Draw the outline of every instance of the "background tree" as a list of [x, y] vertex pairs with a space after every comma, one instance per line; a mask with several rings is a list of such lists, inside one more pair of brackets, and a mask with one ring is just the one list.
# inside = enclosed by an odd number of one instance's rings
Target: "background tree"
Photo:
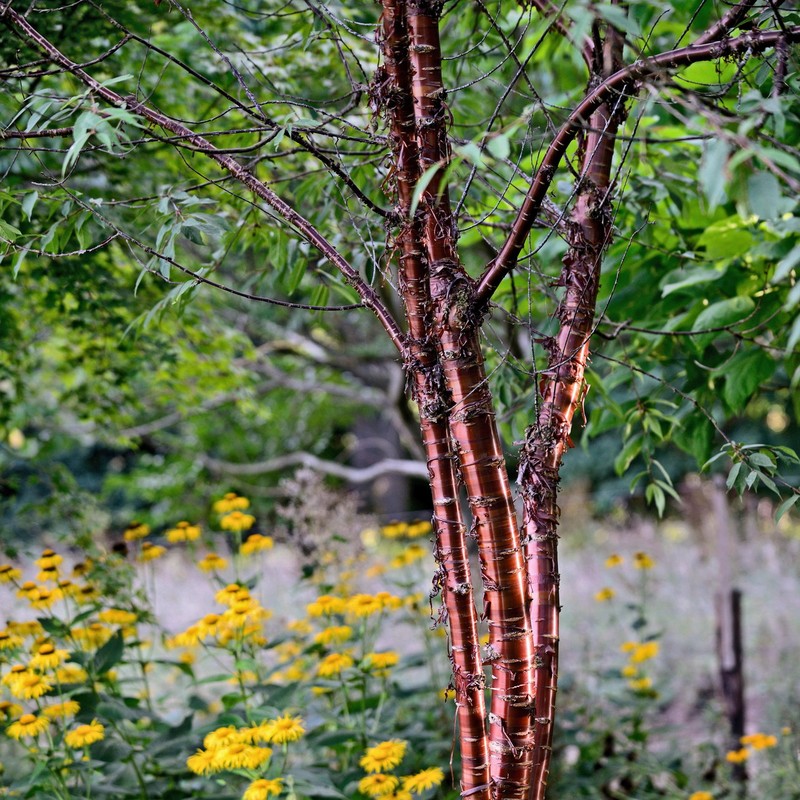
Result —
[[[638, 462], [646, 496], [661, 511], [675, 489], [657, 450], [672, 441], [705, 464], [716, 446], [733, 461], [728, 485], [785, 492], [781, 514], [799, 497], [778, 474], [779, 461], [798, 461], [788, 447], [737, 443], [727, 431], [757, 394], [786, 406], [800, 377], [797, 267], [797, 74], [792, 46], [800, 37], [797, 15], [778, 4], [737, 3], [718, 15], [707, 4], [508, 4], [386, 0], [375, 8], [310, 3], [182, 6], [80, 2], [2, 8], [5, 139], [2, 236], [12, 281], [4, 282], [5, 336], [17, 343], [2, 389], [10, 428], [30, 366], [46, 374], [65, 348], [87, 364], [79, 384], [57, 394], [87, 418], [121, 419], [129, 414], [128, 435], [144, 440], [132, 421], [144, 410], [180, 416], [247, 386], [249, 405], [238, 405], [240, 435], [219, 446], [228, 462], [258, 457], [251, 421], [266, 376], [303, 395], [296, 363], [301, 340], [346, 354], [357, 381], [356, 354], [401, 361], [417, 415], [432, 491], [443, 618], [448, 619], [460, 731], [463, 793], [486, 798], [543, 797], [554, 722], [558, 645], [557, 486], [575, 415], [592, 387], [596, 405], [585, 436], [619, 428], [625, 441], [616, 464], [621, 472]], [[468, 533], [477, 539], [489, 644], [481, 653], [466, 543]], [[143, 402], [136, 385], [154, 385], [124, 350], [149, 354], [159, 369], [161, 408]], [[518, 457], [523, 519], [518, 523], [501, 434], [523, 443]], [[239, 318], [206, 288], [285, 310]], [[294, 313], [346, 312], [339, 324], [316, 317], [304, 335]], [[120, 291], [133, 283], [147, 309], [139, 319]], [[359, 309], [369, 310], [388, 336], [380, 345]], [[127, 326], [145, 331], [116, 348], [116, 331]], [[41, 327], [28, 324], [25, 307], [47, 308]], [[484, 707], [484, 664], [491, 664], [490, 709]], [[589, 370], [589, 345], [594, 333], [603, 346]], [[215, 400], [195, 386], [213, 374]], [[468, 500], [470, 520], [460, 511], [459, 486]], [[86, 321], [106, 318], [102, 338]], [[504, 404], [497, 423], [494, 393]], [[44, 326], [48, 347], [34, 339]]]

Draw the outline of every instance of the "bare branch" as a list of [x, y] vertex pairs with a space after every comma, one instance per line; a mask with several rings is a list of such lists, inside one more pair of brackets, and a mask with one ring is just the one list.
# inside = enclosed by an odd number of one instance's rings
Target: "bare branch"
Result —
[[206, 456], [202, 456], [202, 464], [211, 471], [233, 475], [256, 475], [283, 471], [295, 466], [301, 466], [354, 483], [368, 483], [386, 474], [396, 474], [420, 478], [427, 481], [429, 477], [428, 468], [425, 462], [400, 459], [386, 459], [364, 468], [356, 468], [325, 460], [306, 452], [297, 452], [259, 462], [246, 464], [229, 462]]

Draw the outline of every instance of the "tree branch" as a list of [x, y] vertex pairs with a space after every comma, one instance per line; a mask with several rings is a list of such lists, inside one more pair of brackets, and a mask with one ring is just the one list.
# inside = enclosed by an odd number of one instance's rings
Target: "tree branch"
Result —
[[123, 97], [97, 81], [66, 56], [29, 24], [25, 18], [6, 5], [0, 12], [0, 17], [23, 34], [33, 44], [46, 54], [52, 61], [71, 73], [105, 101], [115, 106], [124, 108], [171, 133], [184, 137], [199, 151], [217, 163], [268, 205], [296, 230], [341, 272], [347, 283], [353, 287], [361, 298], [362, 304], [373, 311], [399, 351], [403, 349], [404, 337], [394, 318], [375, 292], [349, 263], [317, 229], [291, 206], [230, 156], [221, 153], [205, 138], [160, 112], [140, 102], [133, 96]]
[[745, 34], [734, 39], [692, 45], [640, 60], [616, 72], [597, 86], [574, 110], [551, 143], [538, 169], [512, 227], [511, 231], [498, 255], [487, 268], [477, 283], [476, 303], [483, 308], [505, 276], [514, 268], [525, 241], [533, 226], [561, 159], [572, 141], [578, 135], [593, 113], [615, 93], [621, 94], [635, 87], [638, 82], [651, 75], [703, 61], [709, 61], [750, 51], [755, 55], [783, 41], [794, 43], [800, 41], [800, 26], [795, 26], [784, 31], [763, 31]]
[[428, 468], [425, 462], [400, 459], [385, 459], [363, 468], [356, 468], [325, 460], [306, 452], [297, 452], [262, 461], [247, 464], [230, 462], [207, 456], [201, 456], [202, 463], [208, 469], [214, 472], [245, 476], [250, 476], [283, 471], [294, 466], [301, 466], [354, 483], [368, 483], [386, 474], [397, 474], [429, 480]]

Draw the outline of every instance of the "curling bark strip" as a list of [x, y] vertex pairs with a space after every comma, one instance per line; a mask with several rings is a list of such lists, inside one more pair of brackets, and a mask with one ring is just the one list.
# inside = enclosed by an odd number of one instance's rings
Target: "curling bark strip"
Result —
[[[576, 202], [567, 227], [568, 249], [558, 284], [565, 288], [557, 313], [561, 328], [550, 348], [548, 368], [541, 379], [539, 408], [536, 423], [527, 430], [520, 456], [520, 483], [523, 500], [523, 534], [531, 596], [531, 617], [535, 657], [534, 768], [531, 800], [544, 800], [551, 758], [558, 677], [560, 599], [558, 557], [558, 481], [562, 457], [571, 444], [570, 433], [574, 416], [584, 394], [584, 375], [587, 363], [600, 278], [601, 258], [610, 241], [612, 231], [610, 193], [612, 163], [616, 133], [625, 116], [625, 99], [619, 96], [600, 105], [590, 117], [588, 129], [579, 142], [581, 173], [577, 183]], [[610, 28], [593, 68], [594, 81], [620, 68], [623, 39]]]
[[613, 95], [625, 93], [635, 88], [638, 82], [649, 76], [703, 61], [710, 61], [747, 52], [758, 54], [779, 43], [795, 43], [800, 41], [800, 25], [777, 31], [762, 31], [745, 34], [735, 38], [690, 45], [641, 60], [619, 70], [603, 81], [587, 95], [570, 115], [549, 146], [528, 190], [509, 234], [496, 258], [490, 263], [477, 283], [476, 300], [479, 308], [484, 308], [505, 276], [514, 268], [525, 241], [530, 232], [560, 162], [568, 146], [581, 131], [593, 113]]
[[28, 23], [22, 15], [5, 6], [0, 11], [0, 18], [15, 28], [52, 61], [71, 73], [98, 96], [112, 105], [125, 108], [134, 114], [182, 138], [199, 151], [213, 160], [273, 209], [339, 270], [348, 284], [352, 286], [360, 296], [362, 304], [372, 310], [399, 351], [403, 351], [404, 337], [396, 322], [377, 294], [326, 238], [307, 220], [279, 196], [230, 156], [220, 152], [211, 142], [182, 124], [130, 96], [124, 97], [98, 82], [65, 55]]
[[488, 746], [483, 672], [465, 528], [458, 497], [459, 485], [448, 428], [449, 402], [432, 336], [433, 322], [426, 252], [423, 243], [423, 211], [409, 218], [413, 193], [421, 174], [412, 89], [412, 70], [409, 54], [410, 41], [405, 0], [384, 0], [381, 36], [385, 70], [379, 70], [375, 84], [376, 101], [385, 107], [390, 122], [399, 218], [404, 221], [396, 242], [399, 249], [399, 282], [409, 326], [405, 360], [413, 397], [418, 405], [421, 431], [430, 475], [436, 536], [436, 558], [440, 568], [434, 581], [441, 587], [443, 608], [449, 626], [450, 650], [462, 762], [461, 788], [463, 793], [478, 800], [489, 800]]
[[430, 290], [440, 364], [451, 401], [449, 424], [473, 518], [473, 533], [477, 538], [484, 594], [484, 616], [488, 619], [489, 639], [485, 661], [492, 664], [489, 740], [491, 791], [493, 798], [526, 800], [530, 790], [531, 752], [532, 653], [525, 572], [517, 520], [479, 341], [480, 315], [474, 313], [473, 284], [457, 258], [456, 234], [443, 173], [450, 156], [447, 132], [449, 117], [441, 71], [442, 55], [439, 34], [440, 0], [409, 0], [408, 7], [414, 103], [421, 171], [437, 164], [442, 167], [423, 193], [420, 205], [425, 215], [424, 239], [430, 269]]

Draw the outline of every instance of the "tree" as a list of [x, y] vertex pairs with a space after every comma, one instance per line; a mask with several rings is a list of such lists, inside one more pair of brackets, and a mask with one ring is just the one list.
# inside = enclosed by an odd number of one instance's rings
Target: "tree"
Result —
[[[159, 304], [183, 302], [203, 286], [300, 311], [328, 311], [332, 292], [344, 300], [338, 311], [370, 310], [397, 352], [417, 412], [433, 501], [441, 616], [448, 622], [462, 761], [462, 794], [478, 798], [543, 798], [554, 729], [559, 638], [558, 481], [573, 422], [591, 383], [600, 396], [593, 430], [618, 426], [627, 440], [618, 462], [622, 471], [639, 458], [648, 496], [660, 510], [675, 491], [655, 449], [670, 439], [705, 463], [718, 435], [733, 463], [728, 484], [740, 489], [760, 484], [779, 493], [778, 460], [797, 461], [790, 448], [734, 443], [723, 428], [763, 386], [785, 399], [799, 380], [796, 267], [800, 258], [794, 205], [800, 170], [796, 149], [798, 75], [791, 46], [800, 39], [797, 14], [740, 1], [717, 16], [704, 4], [531, 4], [521, 7], [482, 1], [447, 6], [440, 0], [383, 0], [378, 9], [309, 2], [202, 6], [83, 3], [2, 8], [6, 128], [3, 236], [15, 278], [31, 259], [83, 258], [94, 270], [139, 267], [173, 285]], [[526, 421], [518, 459], [522, 520], [518, 521], [489, 373], [513, 422]], [[477, 539], [488, 646], [480, 649], [467, 537]], [[631, 369], [589, 374], [589, 345], [596, 333], [608, 341], [604, 356]], [[238, 267], [252, 278], [253, 288], [233, 289]], [[797, 500], [798, 492], [785, 485], [783, 511]], [[462, 487], [468, 500], [470, 520], [458, 504]], [[492, 666], [487, 708], [484, 665]], [[669, 257], [683, 262], [665, 276]]]

